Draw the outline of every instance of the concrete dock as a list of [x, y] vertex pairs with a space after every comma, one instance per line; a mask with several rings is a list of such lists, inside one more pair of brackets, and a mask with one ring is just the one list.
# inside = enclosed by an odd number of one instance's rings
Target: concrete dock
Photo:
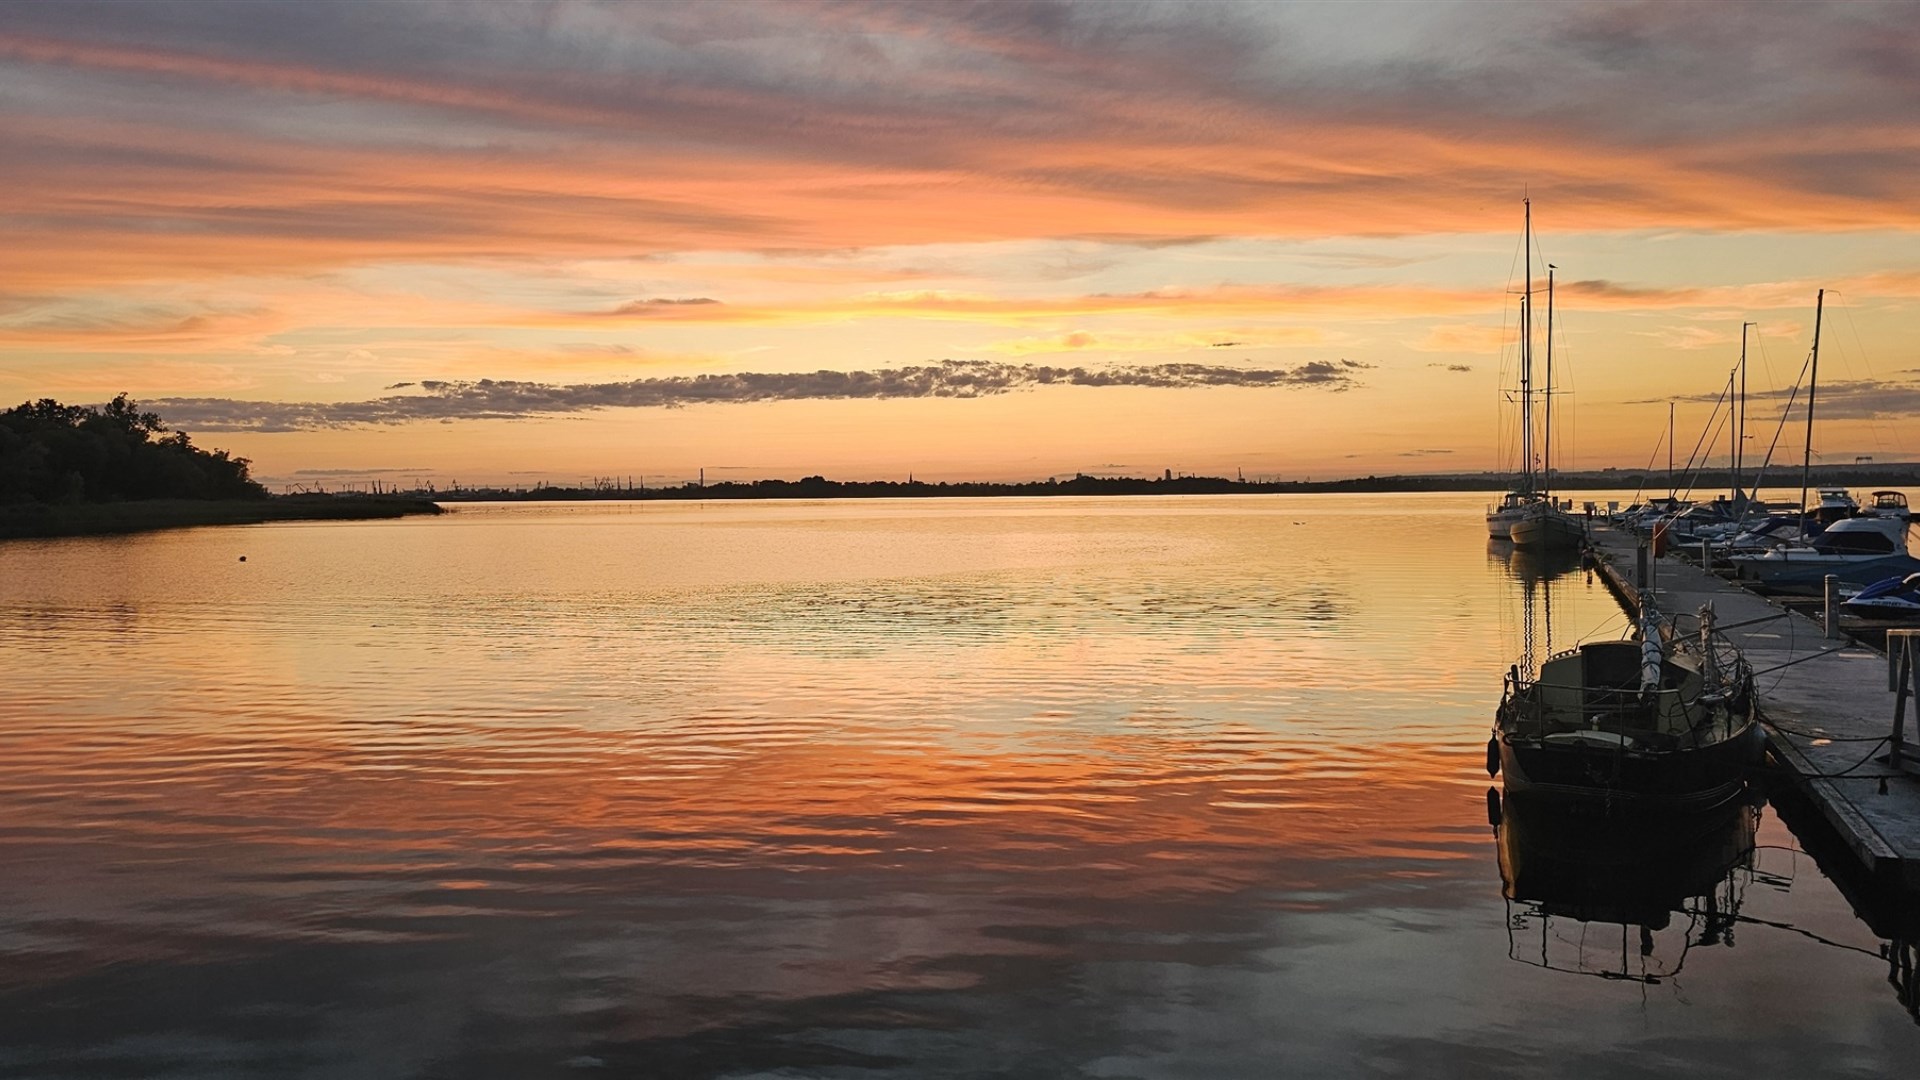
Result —
[[[1711, 601], [1717, 624], [1753, 668], [1770, 754], [1835, 831], [1875, 882], [1905, 890], [1920, 889], [1920, 776], [1892, 768], [1885, 762], [1895, 703], [1886, 656], [1867, 647], [1825, 637], [1821, 624], [1671, 556], [1648, 561], [1655, 608], [1668, 616], [1691, 616]], [[1636, 583], [1638, 536], [1597, 524], [1590, 533], [1600, 574], [1628, 611], [1637, 611], [1642, 598]], [[1908, 753], [1913, 752], [1917, 723], [1910, 715], [1907, 731]]]

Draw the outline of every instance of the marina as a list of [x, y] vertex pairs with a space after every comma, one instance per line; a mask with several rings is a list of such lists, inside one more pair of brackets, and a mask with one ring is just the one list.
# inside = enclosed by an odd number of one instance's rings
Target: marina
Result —
[[[1696, 1070], [1889, 1076], [1920, 1049], [1911, 1008], [1913, 927], [1861, 912], [1784, 804], [1732, 805], [1689, 835], [1655, 826], [1653, 849], [1514, 813], [1489, 827], [1482, 748], [1503, 671], [1531, 636], [1544, 650], [1610, 635], [1625, 621], [1602, 583], [1566, 557], [1485, 543], [1482, 493], [1247, 497], [486, 505], [388, 521], [282, 524], [0, 544], [0, 662], [42, 678], [0, 707], [0, 910], [7, 976], [0, 991], [0, 1075], [737, 1076], [1267, 1076], [1278, 1062], [1304, 1075], [1465, 1074], [1491, 1061], [1577, 1079], [1619, 1076], [1622, 1053]], [[1580, 1023], [1514, 1024], [1543, 1003]], [[1792, 1011], [1756, 1024], [1754, 1001], [1791, 1001]]]
[[[1906, 889], [1920, 888], [1920, 778], [1886, 761], [1886, 743], [1894, 736], [1895, 698], [1886, 654], [1828, 633], [1822, 622], [1741, 588], [1673, 554], [1652, 558], [1640, 536], [1598, 523], [1590, 530], [1595, 569], [1628, 612], [1637, 612], [1651, 595], [1666, 612], [1693, 613], [1710, 604], [1719, 628], [1752, 667], [1770, 758], [1784, 769], [1873, 881]], [[1645, 557], [1646, 580], [1638, 571]]]

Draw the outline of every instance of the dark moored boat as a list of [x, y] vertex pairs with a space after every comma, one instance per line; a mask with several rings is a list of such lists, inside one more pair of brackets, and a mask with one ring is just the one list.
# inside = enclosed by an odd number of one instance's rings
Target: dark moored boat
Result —
[[1751, 671], [1735, 650], [1713, 632], [1711, 608], [1705, 608], [1698, 636], [1676, 636], [1670, 623], [1651, 613], [1642, 620], [1639, 639], [1588, 643], [1548, 658], [1536, 677], [1516, 668], [1509, 673], [1488, 755], [1489, 772], [1503, 773], [1508, 802], [1555, 802], [1572, 810], [1614, 817], [1709, 810], [1741, 796], [1749, 769], [1759, 761], [1762, 737], [1755, 714]]

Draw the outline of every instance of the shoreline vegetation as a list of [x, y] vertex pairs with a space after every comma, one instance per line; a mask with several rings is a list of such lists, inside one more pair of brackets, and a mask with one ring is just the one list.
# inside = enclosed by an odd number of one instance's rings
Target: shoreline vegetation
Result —
[[[604, 477], [577, 487], [458, 487], [400, 491], [375, 480], [365, 491], [309, 491], [274, 496], [251, 477], [249, 459], [202, 448], [121, 394], [103, 406], [69, 406], [47, 398], [0, 412], [0, 540], [118, 534], [186, 527], [298, 521], [373, 520], [445, 513], [444, 502], [654, 501], [1079, 496], [1156, 496], [1314, 493], [1397, 493], [1505, 490], [1507, 477], [1492, 473], [1369, 476], [1328, 481], [1274, 480], [1176, 475], [1169, 469], [1159, 478], [1080, 475], [1027, 482], [834, 481], [818, 475], [793, 480], [697, 482], [651, 487]], [[1659, 494], [1684, 481], [1686, 489], [1711, 492], [1730, 486], [1726, 470], [1699, 470], [1670, 477], [1665, 471], [1605, 469], [1555, 474], [1551, 483], [1560, 492], [1639, 489]], [[1822, 485], [1877, 486], [1920, 485], [1920, 463], [1860, 463], [1818, 469], [1814, 480]]]
[[294, 521], [373, 520], [445, 512], [436, 503], [424, 499], [361, 495], [298, 495], [245, 499], [211, 500], [167, 499], [61, 504], [29, 503], [0, 506], [0, 540], [121, 534], [197, 526], [246, 525]]
[[275, 521], [373, 519], [443, 512], [427, 499], [347, 495], [272, 496], [251, 477], [249, 459], [195, 446], [187, 433], [169, 430], [160, 417], [121, 394], [103, 406], [70, 406], [51, 399], [31, 401], [0, 413], [0, 539], [113, 534], [205, 525], [256, 524]]
[[[1082, 476], [1026, 482], [835, 481], [816, 475], [799, 480], [769, 479], [649, 487], [607, 480], [573, 488], [551, 485], [526, 488], [477, 487], [407, 490], [397, 494], [444, 503], [477, 502], [744, 500], [880, 498], [980, 498], [985, 497], [1211, 495], [1294, 493], [1386, 493], [1504, 491], [1508, 480], [1498, 473], [1373, 476], [1327, 481], [1249, 481], [1230, 478], [1168, 475], [1159, 478]], [[1664, 472], [1601, 470], [1555, 475], [1555, 489], [1564, 496], [1576, 491], [1643, 489], [1650, 495], [1666, 495], [1669, 481]], [[1853, 487], [1920, 486], [1920, 463], [1816, 467], [1814, 483]], [[1732, 477], [1723, 469], [1678, 477], [1681, 489], [1710, 493], [1730, 487]], [[1798, 477], [1782, 474], [1776, 487], [1798, 486]]]

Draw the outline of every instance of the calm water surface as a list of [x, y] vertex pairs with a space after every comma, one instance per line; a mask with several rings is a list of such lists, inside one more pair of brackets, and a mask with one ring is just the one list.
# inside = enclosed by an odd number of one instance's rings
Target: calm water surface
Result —
[[1648, 931], [1504, 896], [1500, 846], [1488, 821], [1483, 747], [1503, 672], [1524, 650], [1622, 632], [1616, 605], [1579, 570], [1528, 565], [1487, 547], [1476, 495], [466, 507], [439, 520], [270, 526], [0, 545], [0, 1074], [15, 1076], [913, 1076], [1900, 1075], [1920, 1059], [1920, 1031], [1889, 978], [1888, 950], [1770, 809], [1677, 874], [1672, 919]]

